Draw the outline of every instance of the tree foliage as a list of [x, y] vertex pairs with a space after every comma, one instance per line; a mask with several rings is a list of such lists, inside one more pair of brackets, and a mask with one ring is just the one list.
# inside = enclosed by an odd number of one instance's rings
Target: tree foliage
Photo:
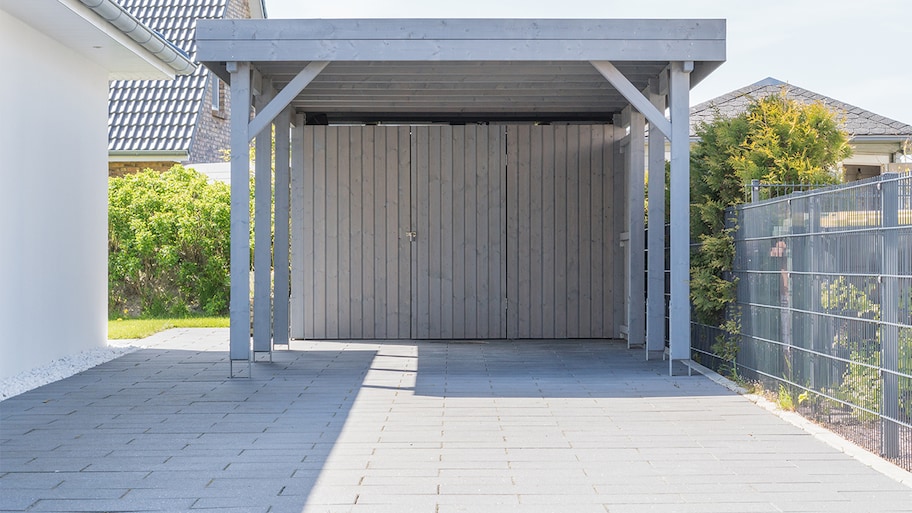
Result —
[[745, 112], [734, 118], [717, 117], [710, 123], [702, 123], [696, 128], [699, 141], [691, 150], [691, 237], [701, 243], [700, 250], [693, 256], [691, 274], [691, 294], [697, 321], [708, 325], [738, 327], [736, 312], [730, 312], [735, 299], [736, 282], [731, 275], [734, 252], [733, 234], [738, 220], [725, 217], [728, 209], [744, 201], [745, 185], [755, 178], [766, 184], [837, 183], [836, 165], [851, 154], [847, 134], [840, 129], [836, 115], [821, 103], [802, 104], [788, 98], [783, 94], [754, 100]]
[[744, 116], [747, 130], [740, 145], [734, 148], [730, 160], [732, 168], [745, 184], [754, 178], [768, 184], [831, 184], [839, 181], [836, 169], [837, 163], [852, 155], [847, 133], [840, 129], [836, 116], [822, 103], [800, 104], [781, 95], [773, 95], [754, 102]]
[[163, 173], [150, 171], [109, 179], [109, 313], [115, 316], [135, 316], [184, 315], [197, 312], [215, 315], [227, 312], [230, 288], [230, 188], [224, 183], [208, 182], [205, 176], [191, 169], [175, 166]]

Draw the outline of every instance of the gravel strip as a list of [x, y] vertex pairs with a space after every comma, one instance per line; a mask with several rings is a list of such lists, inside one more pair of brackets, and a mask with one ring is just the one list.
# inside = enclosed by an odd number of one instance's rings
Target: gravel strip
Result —
[[[56, 360], [44, 365], [4, 379], [0, 380], [0, 401], [7, 399], [39, 387], [68, 377], [142, 348], [133, 344], [135, 340], [128, 341], [109, 341], [107, 347], [85, 351]], [[119, 345], [124, 342], [129, 345]]]

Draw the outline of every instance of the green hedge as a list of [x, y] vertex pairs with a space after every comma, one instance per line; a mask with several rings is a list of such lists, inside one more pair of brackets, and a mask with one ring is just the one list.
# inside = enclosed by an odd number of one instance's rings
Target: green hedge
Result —
[[178, 165], [163, 173], [149, 171], [109, 179], [109, 314], [113, 317], [158, 316], [183, 316], [196, 313], [215, 315], [226, 313], [229, 305], [230, 279], [230, 189], [225, 183], [211, 182], [202, 174]]

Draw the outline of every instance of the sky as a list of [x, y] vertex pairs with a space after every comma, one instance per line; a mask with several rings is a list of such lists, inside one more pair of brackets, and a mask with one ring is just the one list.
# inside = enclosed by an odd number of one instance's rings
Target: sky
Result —
[[691, 90], [691, 101], [693, 105], [770, 77], [912, 125], [912, 0], [691, 0], [439, 0], [266, 0], [268, 18], [719, 18], [727, 20], [727, 62]]

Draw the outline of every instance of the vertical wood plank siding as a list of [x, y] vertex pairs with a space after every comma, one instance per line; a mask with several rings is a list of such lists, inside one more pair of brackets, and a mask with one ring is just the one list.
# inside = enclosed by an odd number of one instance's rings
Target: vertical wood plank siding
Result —
[[409, 212], [408, 159], [403, 165], [401, 155], [408, 156], [408, 127], [347, 127], [309, 126], [304, 129], [304, 182], [305, 200], [303, 229], [304, 245], [304, 295], [295, 314], [303, 316], [304, 336], [311, 339], [339, 339], [409, 338], [409, 248], [405, 233], [408, 229]]
[[[611, 125], [527, 126], [459, 126], [359, 127], [310, 126], [303, 129], [303, 239], [304, 298], [294, 304], [308, 338], [354, 338], [482, 339], [495, 338], [608, 338], [618, 336], [616, 306], [624, 277], [617, 246], [624, 209], [614, 206], [625, 194], [617, 189], [615, 130]], [[418, 235], [413, 243], [406, 236], [411, 230]]]
[[563, 126], [509, 126], [507, 133], [507, 177], [508, 197], [508, 274], [510, 338], [609, 338], [617, 335], [611, 305], [615, 288], [622, 275], [617, 275], [605, 264], [618, 240], [617, 222], [611, 218], [611, 206], [603, 196], [613, 188], [612, 158], [614, 133], [612, 126], [590, 125]]
[[506, 338], [506, 283], [502, 278], [506, 273], [503, 252], [506, 228], [503, 222], [506, 207], [503, 198], [505, 176], [502, 127], [474, 126], [427, 126], [413, 128], [412, 163], [417, 184], [417, 238], [416, 242], [417, 289], [412, 306], [415, 338], [426, 339], [456, 338], [461, 339]]

